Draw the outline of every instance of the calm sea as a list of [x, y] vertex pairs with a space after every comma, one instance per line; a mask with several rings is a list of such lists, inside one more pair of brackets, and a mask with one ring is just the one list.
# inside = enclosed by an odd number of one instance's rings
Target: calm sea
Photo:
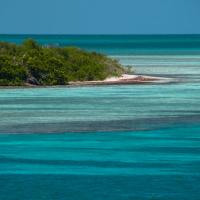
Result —
[[177, 78], [178, 82], [169, 84], [161, 84], [85, 87], [65, 87], [22, 89], [0, 89], [0, 200], [108, 200], [200, 200], [200, 194], [200, 44], [200, 35], [174, 35], [134, 36], [130, 35], [124, 36], [97, 36], [32, 35], [0, 35], [0, 41], [8, 41], [20, 44], [25, 38], [34, 38], [43, 45], [66, 46], [78, 46], [87, 50], [100, 52], [119, 60], [122, 64], [132, 66], [136, 74], [145, 74]]

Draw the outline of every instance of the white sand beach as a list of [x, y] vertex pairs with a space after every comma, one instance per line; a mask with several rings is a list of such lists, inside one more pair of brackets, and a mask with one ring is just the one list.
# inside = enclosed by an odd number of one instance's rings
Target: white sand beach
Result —
[[118, 77], [111, 77], [104, 79], [106, 80], [98, 81], [83, 81], [69, 82], [70, 85], [110, 85], [127, 84], [137, 84], [154, 83], [166, 83], [174, 81], [172, 78], [159, 77], [149, 76], [141, 75], [137, 75], [123, 74], [122, 76]]

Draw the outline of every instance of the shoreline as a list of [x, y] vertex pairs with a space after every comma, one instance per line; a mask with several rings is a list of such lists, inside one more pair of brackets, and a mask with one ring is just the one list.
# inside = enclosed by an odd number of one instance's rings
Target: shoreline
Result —
[[128, 85], [135, 84], [143, 84], [158, 83], [156, 84], [163, 83], [169, 83], [174, 81], [175, 80], [171, 78], [161, 77], [150, 76], [142, 75], [135, 75], [123, 74], [122, 76], [118, 77], [111, 77], [101, 81], [75, 81], [69, 82], [69, 86], [77, 86], [98, 85], [120, 85], [124, 84]]
[[0, 86], [0, 89], [6, 89], [25, 88], [48, 88], [67, 87], [71, 87], [88, 86], [115, 85], [127, 85], [154, 84], [162, 84], [175, 82], [175, 79], [171, 78], [162, 77], [143, 75], [135, 75], [123, 74], [122, 76], [118, 77], [111, 77], [104, 80], [94, 81], [72, 81], [68, 83], [70, 84], [64, 85], [36, 85], [28, 84], [20, 86]]

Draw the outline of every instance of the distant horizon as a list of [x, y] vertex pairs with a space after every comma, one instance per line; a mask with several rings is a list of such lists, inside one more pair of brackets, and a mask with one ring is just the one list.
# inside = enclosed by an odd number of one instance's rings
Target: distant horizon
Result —
[[68, 34], [67, 33], [62, 34], [58, 34], [54, 33], [56, 34], [40, 33], [0, 33], [0, 35], [31, 35], [35, 36], [42, 35], [55, 35], [60, 36], [58, 35], [65, 36], [159, 36], [157, 35], [164, 36], [175, 36], [182, 35], [180, 36], [188, 35], [192, 35], [190, 36], [195, 35], [193, 36], [198, 35], [200, 35], [200, 33], [193, 33], [195, 34], [189, 33], [190, 34], [186, 33], [182, 33], [176, 34], [172, 33], [168, 34], [156, 34], [158, 33], [152, 34], [144, 33], [140, 34], [136, 34], [132, 33], [128, 34], [120, 34], [116, 33], [110, 34], [78, 34], [74, 33], [76, 34], [70, 34], [72, 33]]

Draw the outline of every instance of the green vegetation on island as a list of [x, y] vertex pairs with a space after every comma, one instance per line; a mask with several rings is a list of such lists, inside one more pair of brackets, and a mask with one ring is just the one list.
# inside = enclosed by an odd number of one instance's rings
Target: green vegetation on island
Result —
[[94, 52], [87, 52], [78, 48], [72, 47], [60, 47], [44, 46], [40, 45], [35, 41], [31, 39], [25, 41], [20, 45], [13, 44], [5, 42], [0, 42], [0, 86], [21, 86], [30, 84], [33, 85], [67, 85], [71, 81], [90, 81], [103, 80], [108, 77], [113, 76], [119, 76], [125, 72], [125, 69], [115, 60]]

